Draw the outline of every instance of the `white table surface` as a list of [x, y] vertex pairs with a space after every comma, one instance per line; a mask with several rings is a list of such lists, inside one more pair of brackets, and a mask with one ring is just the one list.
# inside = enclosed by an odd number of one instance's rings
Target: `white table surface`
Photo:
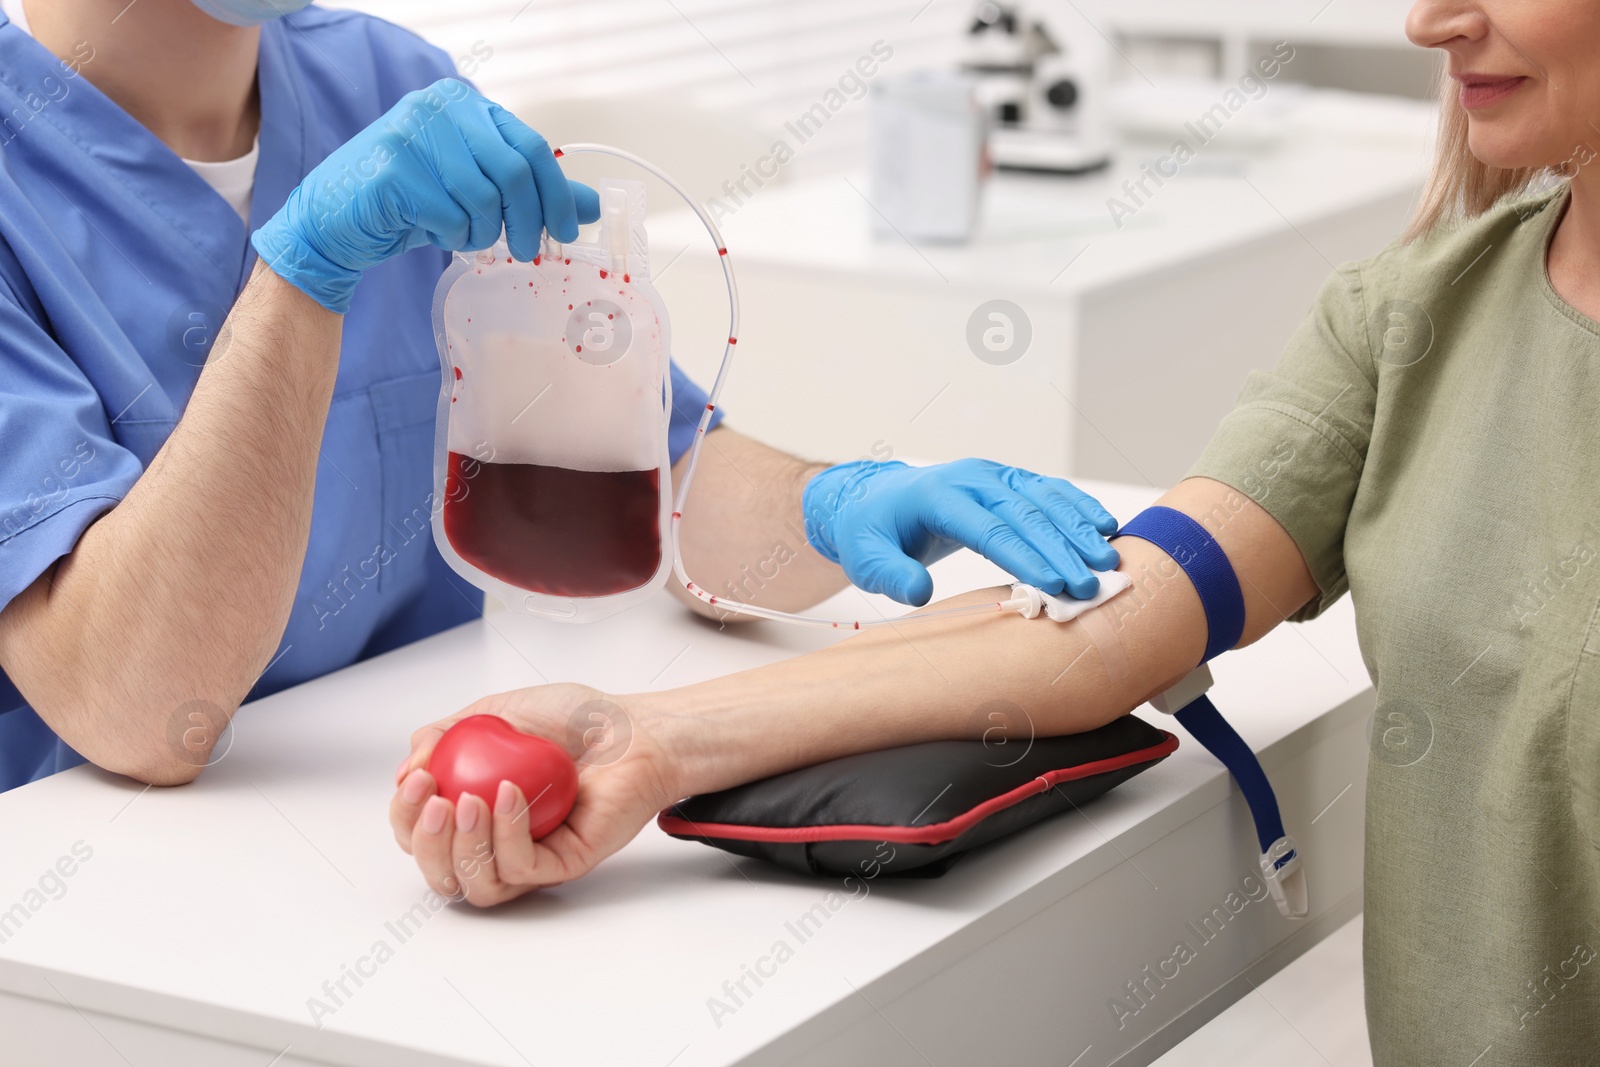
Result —
[[[580, 628], [497, 614], [246, 706], [237, 718], [228, 752], [191, 787], [148, 790], [89, 766], [0, 795], [0, 909], [20, 900], [76, 842], [93, 855], [0, 946], [0, 997], [10, 993], [0, 1060], [23, 1063], [178, 1063], [152, 1035], [206, 1035], [262, 1051], [255, 1059], [195, 1059], [207, 1063], [537, 1064], [716, 1065], [737, 1063], [858, 998], [871, 1004], [1019, 923], [1076, 883], [1115, 866], [1153, 839], [1229, 798], [1225, 772], [1173, 723], [1141, 711], [1184, 737], [1178, 753], [1076, 815], [1056, 819], [964, 862], [939, 881], [873, 882], [870, 893], [848, 901], [733, 1015], [714, 1025], [706, 1002], [787, 934], [787, 924], [840, 888], [667, 837], [652, 826], [591, 876], [490, 912], [448, 906], [401, 943], [389, 926], [427, 894], [411, 860], [392, 843], [385, 810], [409, 731], [488, 692], [554, 680], [583, 680], [618, 692], [677, 685], [794, 655], [834, 640], [833, 632], [766, 625], [722, 633], [663, 598], [602, 624]], [[1216, 664], [1217, 698], [1248, 742], [1261, 751], [1369, 690], [1346, 604], [1314, 623], [1281, 630]], [[383, 940], [394, 952], [335, 1013], [313, 1028], [307, 1002]], [[942, 595], [991, 581], [990, 565], [963, 553], [934, 570]], [[1124, 519], [1156, 495], [1147, 489], [1088, 485]], [[1317, 785], [1324, 827], [1360, 810], [1332, 781]], [[55, 1018], [48, 1058], [29, 1059], [30, 1019]], [[1147, 921], [1159, 898], [1132, 900], [1106, 923]], [[861, 609], [859, 594], [843, 593], [823, 609], [844, 614]]]

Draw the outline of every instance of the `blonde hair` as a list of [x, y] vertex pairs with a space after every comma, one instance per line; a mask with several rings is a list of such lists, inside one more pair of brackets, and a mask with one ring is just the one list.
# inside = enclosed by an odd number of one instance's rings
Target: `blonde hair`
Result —
[[1420, 202], [1402, 237], [1403, 243], [1410, 243], [1426, 236], [1442, 225], [1472, 218], [1482, 214], [1504, 197], [1525, 192], [1542, 179], [1568, 173], [1570, 166], [1506, 168], [1490, 166], [1473, 155], [1468, 142], [1468, 116], [1459, 99], [1458, 91], [1446, 74], [1441, 63], [1438, 76], [1440, 105], [1438, 132], [1434, 163]]

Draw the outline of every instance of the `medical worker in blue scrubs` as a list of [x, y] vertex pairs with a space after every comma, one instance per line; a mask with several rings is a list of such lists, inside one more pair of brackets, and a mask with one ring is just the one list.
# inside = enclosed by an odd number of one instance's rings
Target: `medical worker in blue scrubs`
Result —
[[[565, 242], [598, 213], [594, 191], [567, 181], [542, 137], [456, 79], [448, 57], [404, 30], [362, 14], [318, 10], [292, 0], [0, 0], [0, 669], [0, 790], [87, 760], [151, 784], [193, 780], [238, 705], [479, 616], [482, 596], [450, 572], [431, 542], [432, 452], [440, 371], [430, 325], [431, 294], [452, 250], [484, 249], [505, 232], [514, 256], [531, 259], [544, 229]], [[918, 604], [932, 594], [925, 563], [966, 544], [1049, 591], [1091, 596], [1097, 584], [1084, 565], [1112, 566], [1111, 516], [1068, 484], [975, 459], [923, 469], [875, 459], [829, 467], [790, 458], [722, 425], [711, 433], [683, 543], [688, 564], [715, 590], [733, 582], [759, 602], [789, 610], [822, 599], [849, 581]], [[674, 369], [673, 458], [686, 452], [705, 394]], [[749, 566], [786, 551], [779, 573], [751, 589]]]

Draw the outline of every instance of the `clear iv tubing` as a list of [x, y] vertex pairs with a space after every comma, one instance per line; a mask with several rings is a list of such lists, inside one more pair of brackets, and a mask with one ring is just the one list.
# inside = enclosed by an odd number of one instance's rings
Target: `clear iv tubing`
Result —
[[1039, 590], [1021, 585], [1013, 591], [1023, 593], [1006, 600], [890, 618], [842, 621], [778, 611], [709, 594], [689, 578], [684, 565], [679, 537], [683, 510], [716, 405], [729, 372], [738, 335], [739, 317], [739, 297], [728, 251], [713, 220], [681, 185], [653, 164], [625, 150], [597, 143], [574, 143], [559, 147], [554, 153], [557, 158], [580, 154], [598, 154], [616, 157], [640, 167], [667, 185], [694, 211], [715, 244], [724, 276], [730, 309], [728, 336], [720, 366], [701, 416], [671, 514], [669, 534], [675, 576], [691, 594], [704, 603], [734, 613], [795, 624], [855, 630], [907, 622], [1018, 610], [1029, 617], [1039, 614], [1041, 605]]

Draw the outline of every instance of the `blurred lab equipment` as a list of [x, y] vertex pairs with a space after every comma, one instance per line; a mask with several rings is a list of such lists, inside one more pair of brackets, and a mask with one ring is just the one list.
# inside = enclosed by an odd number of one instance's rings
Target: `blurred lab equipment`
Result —
[[873, 233], [880, 238], [899, 236], [912, 241], [959, 243], [967, 241], [975, 229], [982, 181], [990, 168], [985, 148], [986, 130], [984, 111], [977, 94], [978, 78], [970, 73], [921, 71], [910, 74], [883, 78], [873, 84], [869, 101], [868, 162]]
[[999, 168], [1072, 174], [1096, 171], [1110, 164], [1111, 134], [1106, 105], [1110, 80], [1109, 46], [1098, 32], [1061, 33], [1041, 20], [1029, 20], [1019, 8], [987, 0], [978, 7], [969, 31], [963, 68], [978, 78], [978, 97], [990, 116], [989, 153]]

